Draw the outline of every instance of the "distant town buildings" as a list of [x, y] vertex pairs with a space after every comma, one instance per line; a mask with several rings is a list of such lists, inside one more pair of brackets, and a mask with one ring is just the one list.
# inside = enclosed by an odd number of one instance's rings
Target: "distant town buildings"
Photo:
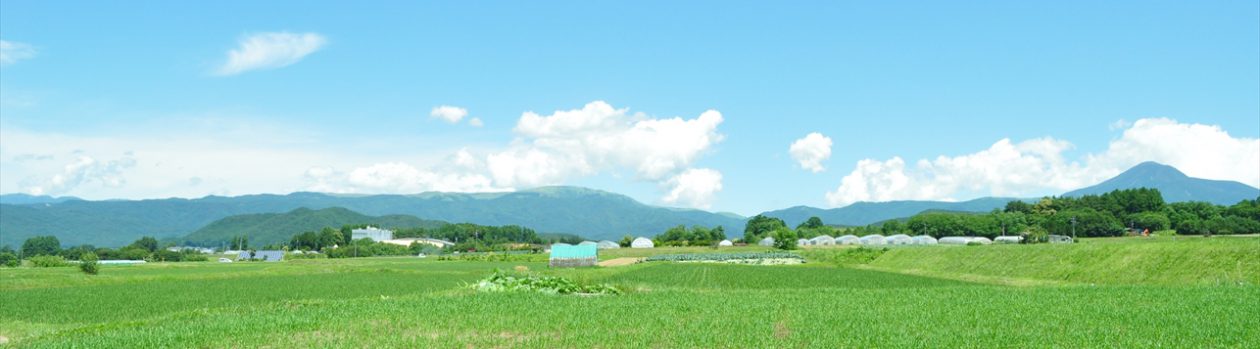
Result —
[[355, 229], [352, 230], [352, 240], [365, 239], [370, 239], [377, 242], [382, 242], [393, 239], [393, 231], [389, 230], [381, 229], [369, 226], [365, 228]]

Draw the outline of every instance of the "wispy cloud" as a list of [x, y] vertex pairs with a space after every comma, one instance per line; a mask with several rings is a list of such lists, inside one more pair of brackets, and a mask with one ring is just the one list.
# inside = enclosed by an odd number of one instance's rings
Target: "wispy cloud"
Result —
[[234, 75], [252, 70], [277, 68], [295, 64], [306, 56], [319, 50], [327, 43], [327, 39], [318, 33], [307, 33], [269, 32], [249, 35], [241, 39], [237, 48], [229, 51], [227, 60], [215, 73], [223, 76]]
[[468, 115], [467, 109], [459, 107], [446, 105], [442, 105], [432, 109], [430, 113], [430, 117], [441, 119], [450, 123], [457, 123], [462, 119]]
[[18, 61], [33, 58], [37, 52], [35, 48], [28, 44], [19, 42], [0, 40], [0, 66], [13, 64]]

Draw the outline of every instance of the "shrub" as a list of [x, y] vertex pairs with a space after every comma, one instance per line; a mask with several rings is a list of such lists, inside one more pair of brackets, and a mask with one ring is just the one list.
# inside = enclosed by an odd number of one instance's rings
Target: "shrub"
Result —
[[797, 248], [797, 234], [792, 230], [785, 228], [779, 228], [773, 232], [774, 243], [776, 248], [784, 250], [793, 250]]
[[69, 265], [63, 257], [59, 256], [42, 255], [40, 256], [35, 256], [28, 259], [32, 266], [40, 268], [57, 267], [64, 267]]
[[831, 263], [843, 266], [867, 264], [873, 261], [889, 250], [888, 248], [877, 248], [859, 247], [857, 248], [831, 249], [816, 249], [803, 252], [809, 259], [825, 263]]
[[9, 267], [17, 267], [20, 261], [18, 259], [16, 255], [10, 252], [0, 252], [0, 266]]
[[96, 254], [88, 252], [81, 255], [79, 267], [81, 271], [89, 275], [95, 275], [99, 272], [98, 268], [99, 268], [97, 261], [98, 261], [98, 257]]

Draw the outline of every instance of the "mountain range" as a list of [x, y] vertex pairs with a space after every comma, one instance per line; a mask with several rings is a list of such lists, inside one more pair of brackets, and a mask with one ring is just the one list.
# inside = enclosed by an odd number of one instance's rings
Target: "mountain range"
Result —
[[[741, 236], [745, 217], [734, 214], [646, 205], [624, 195], [577, 187], [543, 187], [506, 193], [424, 193], [412, 195], [347, 195], [301, 192], [284, 195], [261, 194], [232, 197], [211, 196], [195, 199], [112, 200], [99, 201], [16, 194], [0, 195], [0, 244], [17, 245], [31, 236], [55, 234], [66, 245], [91, 244], [102, 246], [121, 246], [143, 236], [172, 239], [185, 237], [211, 240], [225, 235], [196, 233], [204, 228], [253, 229], [224, 223], [208, 228], [215, 221], [238, 215], [287, 213], [302, 208], [317, 210], [336, 207], [354, 211], [338, 217], [349, 217], [349, 213], [363, 215], [365, 221], [392, 215], [408, 215], [420, 221], [466, 222], [487, 225], [522, 225], [543, 233], [561, 233], [576, 234], [589, 239], [619, 239], [622, 235], [651, 236], [677, 225], [723, 226], [731, 237]], [[1198, 200], [1227, 205], [1260, 196], [1260, 190], [1237, 182], [1207, 180], [1188, 177], [1174, 168], [1154, 163], [1143, 163], [1107, 181], [1064, 194], [1070, 196], [1100, 193], [1116, 189], [1150, 187], [1160, 189], [1168, 202]], [[1002, 207], [1013, 199], [988, 197], [959, 202], [917, 201], [861, 202], [839, 208], [828, 209], [800, 206], [763, 213], [781, 219], [794, 226], [812, 216], [819, 216], [825, 223], [835, 225], [862, 225], [909, 216], [928, 210], [983, 212]], [[313, 229], [287, 218], [269, 223], [290, 225], [299, 232]]]
[[1154, 162], [1144, 162], [1114, 177], [1096, 185], [1068, 192], [1063, 195], [1077, 197], [1085, 195], [1097, 195], [1119, 189], [1142, 187], [1158, 189], [1166, 202], [1204, 201], [1219, 205], [1231, 205], [1243, 200], [1255, 199], [1260, 196], [1260, 189], [1233, 181], [1212, 180], [1189, 177], [1174, 167]]

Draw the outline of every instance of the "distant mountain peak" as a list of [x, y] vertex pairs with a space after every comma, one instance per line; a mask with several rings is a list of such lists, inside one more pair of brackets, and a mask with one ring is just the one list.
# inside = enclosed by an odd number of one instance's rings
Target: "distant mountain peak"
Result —
[[1159, 189], [1166, 202], [1204, 201], [1222, 205], [1229, 205], [1245, 199], [1252, 199], [1260, 195], [1260, 190], [1239, 182], [1203, 179], [1188, 176], [1175, 167], [1147, 160], [1113, 177], [1095, 185], [1065, 193], [1063, 196], [1076, 197], [1084, 195], [1097, 195], [1120, 189], [1150, 188]]

